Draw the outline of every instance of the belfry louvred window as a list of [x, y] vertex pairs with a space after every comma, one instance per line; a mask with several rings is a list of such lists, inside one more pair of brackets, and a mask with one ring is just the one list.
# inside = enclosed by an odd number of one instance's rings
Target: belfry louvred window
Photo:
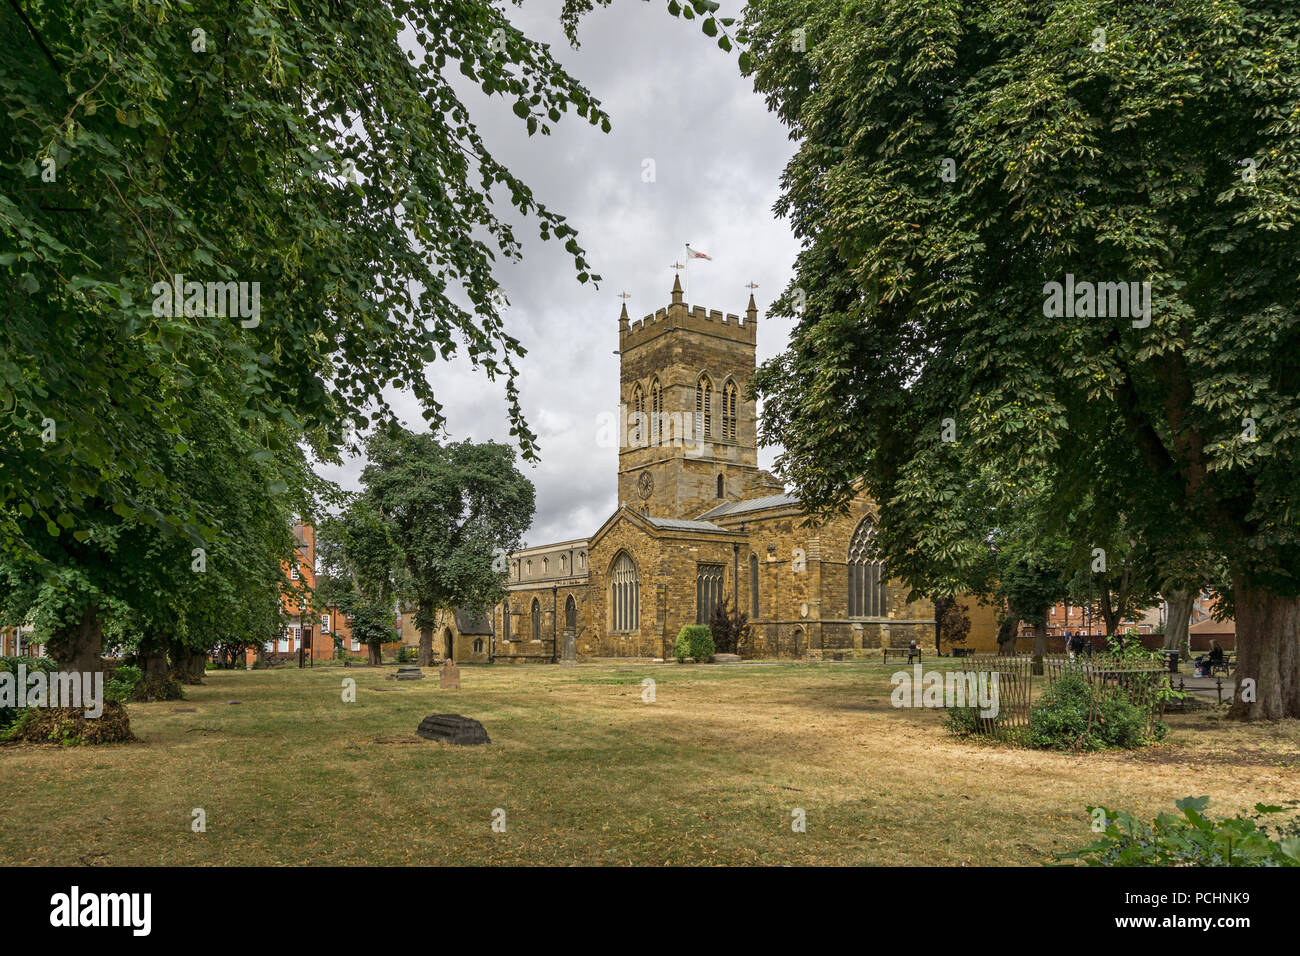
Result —
[[703, 377], [697, 382], [696, 411], [696, 434], [705, 438], [712, 438], [712, 385], [708, 377]]
[[735, 384], [729, 382], [725, 387], [722, 397], [722, 422], [721, 435], [723, 439], [734, 441], [737, 436], [737, 396], [738, 390]]
[[663, 412], [663, 392], [661, 382], [656, 377], [651, 379], [650, 390], [651, 418], [650, 423], [650, 439], [652, 444], [658, 444], [662, 439], [661, 423]]

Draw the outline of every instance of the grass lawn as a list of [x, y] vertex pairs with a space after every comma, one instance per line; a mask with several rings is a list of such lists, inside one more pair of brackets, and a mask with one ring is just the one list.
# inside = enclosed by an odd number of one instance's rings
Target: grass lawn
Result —
[[[944, 733], [940, 712], [892, 708], [888, 677], [899, 665], [790, 663], [740, 666], [618, 665], [462, 667], [462, 690], [440, 690], [437, 680], [392, 682], [392, 666], [212, 672], [181, 701], [129, 705], [137, 743], [90, 748], [0, 745], [0, 863], [120, 865], [397, 864], [1038, 864], [1091, 839], [1085, 805], [1099, 803], [1152, 816], [1182, 796], [1208, 794], [1219, 814], [1300, 794], [1300, 722], [1243, 727], [1206, 712], [1172, 716], [1168, 742], [1141, 752], [1088, 755], [1054, 754], [959, 742]], [[493, 740], [489, 747], [454, 747], [413, 736], [421, 717], [447, 711], [480, 718]], [[191, 833], [191, 809], [206, 810], [207, 832]], [[340, 699], [344, 677], [357, 680], [357, 703]], [[641, 678], [656, 680], [656, 702], [642, 702]], [[793, 809], [806, 810], [807, 832], [791, 832]], [[492, 832], [493, 809], [506, 810], [506, 833]]]

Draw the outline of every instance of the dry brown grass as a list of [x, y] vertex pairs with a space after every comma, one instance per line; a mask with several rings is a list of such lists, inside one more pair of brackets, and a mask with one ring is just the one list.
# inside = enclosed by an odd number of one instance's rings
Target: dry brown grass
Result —
[[[137, 743], [93, 748], [0, 746], [0, 862], [7, 864], [692, 864], [1034, 864], [1091, 840], [1085, 805], [1100, 804], [1152, 816], [1183, 796], [1208, 794], [1220, 814], [1300, 794], [1300, 725], [1242, 726], [1203, 712], [1173, 717], [1167, 743], [1141, 752], [1075, 756], [969, 744], [948, 737], [936, 711], [894, 710], [888, 700], [890, 667], [862, 664], [724, 666], [624, 665], [464, 667], [460, 691], [441, 691], [435, 679], [409, 683], [385, 680], [391, 667], [210, 673], [204, 686], [186, 688], [187, 700], [128, 705]], [[423, 715], [454, 711], [481, 719], [494, 742], [485, 748], [458, 748], [417, 739], [413, 731]], [[339, 694], [343, 677], [357, 678], [358, 703], [344, 704]], [[207, 812], [207, 833], [191, 833], [191, 809]], [[655, 703], [641, 701], [641, 678], [657, 680]], [[791, 832], [793, 809], [807, 812], [807, 833]], [[506, 810], [507, 832], [491, 832], [493, 809]]]

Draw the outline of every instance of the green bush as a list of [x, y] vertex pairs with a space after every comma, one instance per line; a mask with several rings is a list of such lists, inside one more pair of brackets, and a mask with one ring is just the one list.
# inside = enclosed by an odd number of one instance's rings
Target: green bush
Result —
[[688, 656], [698, 663], [710, 662], [715, 652], [715, 647], [710, 629], [703, 625], [687, 625], [680, 630], [674, 644], [674, 654], [678, 662], [683, 662]]
[[[1147, 716], [1142, 709], [1131, 703], [1116, 689], [1094, 689], [1079, 671], [1067, 668], [1031, 710], [1027, 741], [1031, 746], [1042, 749], [1066, 750], [1071, 749], [1094, 750], [1109, 748], [1135, 748], [1147, 743], [1146, 725]], [[1162, 738], [1164, 727], [1155, 727], [1154, 738]]]
[[[18, 670], [19, 664], [25, 665], [27, 675], [40, 671], [48, 674], [57, 670], [53, 659], [10, 656], [1, 656], [0, 661], [0, 672], [7, 672], [14, 675], [15, 687], [15, 693], [17, 688]], [[22, 709], [15, 707], [0, 707], [0, 730], [5, 729], [22, 715]]]
[[139, 668], [131, 665], [123, 665], [116, 668], [106, 679], [104, 687], [105, 703], [123, 703], [131, 699], [133, 694], [137, 687], [143, 680], [143, 675]]
[[1185, 798], [1176, 802], [1182, 818], [1161, 813], [1150, 827], [1126, 812], [1113, 812], [1103, 807], [1087, 807], [1100, 836], [1095, 843], [1058, 857], [1082, 861], [1091, 866], [1300, 866], [1300, 803], [1293, 802], [1284, 807], [1256, 804], [1254, 814], [1217, 819], [1202, 814], [1210, 800], [1204, 796]]

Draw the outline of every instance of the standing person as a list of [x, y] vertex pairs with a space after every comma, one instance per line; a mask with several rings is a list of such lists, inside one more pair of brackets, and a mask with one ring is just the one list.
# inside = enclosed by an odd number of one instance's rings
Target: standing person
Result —
[[1069, 659], [1073, 660], [1075, 656], [1075, 637], [1068, 628], [1064, 633], [1065, 641], [1065, 648]]

